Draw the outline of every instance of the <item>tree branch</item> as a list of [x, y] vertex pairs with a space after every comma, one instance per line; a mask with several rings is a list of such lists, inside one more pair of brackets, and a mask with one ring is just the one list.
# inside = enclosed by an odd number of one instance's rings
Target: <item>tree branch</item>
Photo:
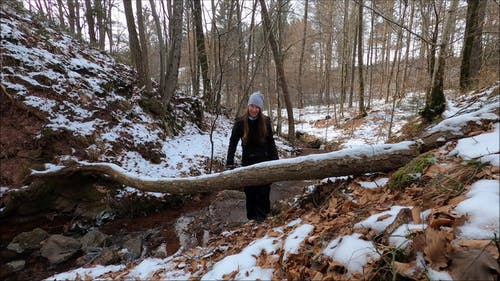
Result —
[[[427, 44], [432, 46], [436, 44], [434, 44], [426, 39], [422, 36], [416, 33], [410, 29], [405, 26], [398, 23], [394, 20], [385, 15], [381, 12], [371, 7], [364, 4], [361, 4], [364, 7], [370, 10], [392, 24], [397, 26], [407, 31]], [[358, 0], [355, 0], [353, 1], [359, 5], [360, 5], [360, 3]]]

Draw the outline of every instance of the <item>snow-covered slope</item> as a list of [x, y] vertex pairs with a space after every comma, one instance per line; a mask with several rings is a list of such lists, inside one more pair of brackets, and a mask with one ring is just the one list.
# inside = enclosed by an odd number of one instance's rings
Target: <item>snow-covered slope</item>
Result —
[[[143, 90], [136, 87], [136, 74], [130, 67], [117, 62], [110, 56], [52, 28], [49, 24], [33, 21], [29, 14], [12, 9], [9, 5], [3, 5], [0, 17], [1, 24], [0, 47], [2, 71], [1, 112], [2, 136], [1, 140], [2, 156], [2, 165], [0, 185], [9, 187], [18, 186], [30, 169], [43, 169], [42, 163], [57, 163], [69, 158], [84, 160], [112, 162], [123, 167], [128, 171], [152, 176], [179, 176], [197, 174], [205, 170], [205, 163], [210, 155], [209, 134], [199, 128], [203, 122], [209, 122], [211, 117], [201, 120], [200, 100], [179, 93], [174, 97], [173, 106], [162, 106], [158, 96], [145, 94]], [[175, 143], [203, 143], [199, 150], [178, 149]], [[217, 129], [214, 134], [215, 142], [223, 142], [226, 134]], [[175, 133], [181, 136], [174, 142], [167, 142]], [[200, 134], [197, 138], [183, 137], [194, 133]], [[222, 151], [217, 150], [214, 154], [218, 158], [222, 157]], [[222, 117], [218, 119], [229, 124], [228, 120]], [[183, 164], [190, 161], [194, 162], [190, 166]], [[196, 160], [194, 155], [202, 156]]]

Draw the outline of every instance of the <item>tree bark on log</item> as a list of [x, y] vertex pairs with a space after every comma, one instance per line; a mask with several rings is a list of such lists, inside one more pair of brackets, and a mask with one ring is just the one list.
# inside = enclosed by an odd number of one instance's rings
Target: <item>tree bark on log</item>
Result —
[[318, 179], [337, 176], [358, 175], [374, 172], [388, 172], [403, 166], [420, 153], [416, 142], [408, 141], [403, 143], [376, 145], [353, 149], [347, 149], [333, 152], [265, 162], [224, 172], [194, 177], [178, 178], [149, 178], [132, 176], [117, 165], [106, 163], [73, 162], [58, 170], [39, 172], [35, 172], [28, 177], [28, 181], [58, 176], [67, 176], [77, 172], [85, 172], [100, 175], [106, 175], [116, 182], [145, 191], [178, 194], [190, 194], [212, 192], [230, 189], [236, 189], [246, 186], [262, 185], [280, 181]]

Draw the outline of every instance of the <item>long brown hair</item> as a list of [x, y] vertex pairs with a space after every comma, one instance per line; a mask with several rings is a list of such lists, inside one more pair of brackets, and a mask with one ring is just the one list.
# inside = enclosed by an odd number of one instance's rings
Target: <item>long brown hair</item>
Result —
[[[258, 135], [258, 142], [263, 144], [266, 140], [267, 134], [267, 129], [266, 118], [262, 113], [260, 109], [259, 108], [259, 112], [257, 116], [258, 128], [257, 137]], [[249, 116], [248, 109], [245, 114], [243, 116], [243, 135], [242, 140], [243, 144], [247, 144], [249, 139]]]

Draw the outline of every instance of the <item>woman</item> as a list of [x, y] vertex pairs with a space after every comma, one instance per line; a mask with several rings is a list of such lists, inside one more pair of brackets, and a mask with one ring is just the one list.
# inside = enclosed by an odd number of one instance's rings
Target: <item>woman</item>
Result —
[[[249, 97], [247, 111], [242, 117], [237, 119], [232, 129], [227, 156], [226, 167], [234, 167], [234, 156], [238, 142], [241, 138], [242, 152], [242, 166], [246, 166], [270, 160], [276, 160], [279, 158], [273, 135], [271, 123], [269, 118], [262, 114], [262, 110], [264, 103], [263, 95], [259, 92], [255, 92]], [[262, 222], [270, 211], [270, 184], [265, 185], [253, 186], [245, 187], [247, 219]]]

